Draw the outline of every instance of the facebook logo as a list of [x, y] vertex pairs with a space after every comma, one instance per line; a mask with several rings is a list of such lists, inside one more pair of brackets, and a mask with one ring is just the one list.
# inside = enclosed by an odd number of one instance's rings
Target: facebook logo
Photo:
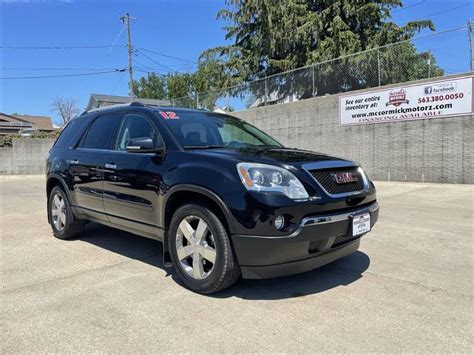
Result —
[[427, 95], [432, 94], [433, 88], [432, 90], [432, 86], [428, 86], [424, 88], [424, 92], [426, 96]]

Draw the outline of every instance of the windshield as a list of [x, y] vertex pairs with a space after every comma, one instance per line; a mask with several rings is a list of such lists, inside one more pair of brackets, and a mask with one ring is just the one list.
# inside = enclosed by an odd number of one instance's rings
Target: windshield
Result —
[[238, 148], [251, 147], [283, 147], [277, 141], [253, 126], [239, 119], [225, 115], [207, 112], [166, 111], [164, 112], [160, 111], [160, 115], [165, 119], [167, 125], [182, 147], [190, 149], [226, 147]]

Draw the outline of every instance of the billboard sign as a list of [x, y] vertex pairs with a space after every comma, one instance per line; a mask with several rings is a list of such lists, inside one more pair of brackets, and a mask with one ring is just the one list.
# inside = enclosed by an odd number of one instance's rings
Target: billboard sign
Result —
[[459, 78], [413, 85], [400, 86], [394, 88], [352, 95], [341, 95], [339, 99], [339, 116], [341, 125], [355, 125], [415, 120], [455, 116], [469, 115], [473, 113], [473, 77], [468, 77]]

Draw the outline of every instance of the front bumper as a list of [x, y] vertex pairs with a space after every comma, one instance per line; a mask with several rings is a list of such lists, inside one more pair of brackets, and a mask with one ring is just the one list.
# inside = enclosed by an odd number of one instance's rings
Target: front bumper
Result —
[[370, 213], [371, 229], [378, 220], [379, 210], [379, 203], [375, 202], [367, 206], [339, 213], [312, 216], [304, 218], [297, 229], [292, 234], [285, 236], [264, 236], [236, 235], [232, 237], [233, 244], [241, 269], [243, 278], [257, 279], [284, 276], [304, 272], [322, 266], [347, 255], [357, 250], [360, 243], [360, 236], [353, 238], [351, 228], [353, 216], [365, 213]]

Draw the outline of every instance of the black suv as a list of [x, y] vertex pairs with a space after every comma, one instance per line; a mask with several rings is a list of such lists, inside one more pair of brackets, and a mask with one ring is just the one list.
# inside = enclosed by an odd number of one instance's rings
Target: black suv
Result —
[[164, 266], [173, 266], [185, 286], [194, 291], [207, 294], [219, 291], [235, 283], [238, 278], [267, 278], [305, 272], [350, 254], [358, 249], [361, 236], [368, 232], [377, 221], [379, 209], [374, 186], [358, 163], [317, 153], [284, 147], [274, 139], [242, 120], [226, 115], [206, 111], [163, 107], [150, 108], [136, 102], [89, 111], [74, 119], [66, 126], [51, 150], [47, 163], [47, 193], [48, 219], [57, 238], [66, 239], [76, 236], [87, 221], [93, 221], [163, 242]]

